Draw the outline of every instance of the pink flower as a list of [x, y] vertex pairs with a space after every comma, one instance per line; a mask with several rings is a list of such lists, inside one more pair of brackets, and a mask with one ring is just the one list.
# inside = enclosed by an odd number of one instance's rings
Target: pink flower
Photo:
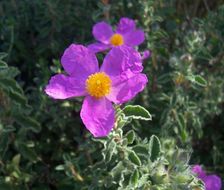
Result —
[[134, 20], [127, 18], [121, 18], [115, 32], [113, 30], [111, 26], [105, 22], [100, 22], [94, 25], [92, 33], [95, 38], [99, 42], [89, 45], [88, 48], [92, 50], [95, 53], [99, 52], [104, 51], [110, 48], [123, 45], [131, 46], [132, 47], [140, 45], [144, 40], [144, 33], [141, 29], [137, 29]]
[[112, 102], [116, 104], [121, 104], [128, 101], [138, 94], [139, 92], [143, 90], [148, 81], [146, 75], [141, 73], [143, 69], [140, 54], [132, 48], [125, 46], [120, 46], [112, 49], [106, 56], [101, 67], [99, 68], [98, 62], [94, 53], [84, 46], [72, 44], [65, 51], [61, 59], [62, 65], [68, 75], [58, 74], [52, 77], [45, 90], [46, 93], [51, 97], [55, 99], [66, 99], [81, 96], [85, 96], [80, 115], [83, 122], [88, 130], [96, 137], [100, 137], [107, 136], [114, 126], [115, 118], [115, 111], [113, 107]]
[[192, 169], [193, 172], [197, 174], [198, 178], [202, 180], [204, 182], [205, 186], [205, 190], [221, 190], [221, 179], [216, 175], [206, 175], [205, 170], [204, 172], [200, 165], [195, 165]]

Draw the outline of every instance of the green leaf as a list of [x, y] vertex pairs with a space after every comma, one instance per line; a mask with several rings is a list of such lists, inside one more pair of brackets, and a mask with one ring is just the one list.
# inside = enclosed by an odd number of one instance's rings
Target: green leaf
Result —
[[135, 169], [135, 170], [131, 176], [130, 179], [130, 183], [133, 184], [136, 188], [136, 186], [138, 182], [139, 177], [139, 173], [138, 169]]
[[107, 162], [111, 161], [111, 159], [113, 155], [114, 154], [115, 154], [116, 149], [116, 145], [117, 145], [114, 141], [113, 139], [111, 142], [110, 141], [107, 147], [105, 147], [106, 152], [105, 155], [105, 161]]
[[141, 166], [141, 161], [137, 155], [134, 151], [130, 151], [129, 156], [128, 156], [130, 161], [136, 165]]
[[187, 142], [186, 141], [188, 137], [188, 134], [186, 130], [184, 129], [180, 131], [180, 135], [183, 142]]
[[145, 185], [149, 180], [149, 174], [143, 174], [140, 178], [139, 180], [138, 178], [138, 187], [141, 187]]
[[142, 144], [138, 144], [138, 145], [132, 147], [134, 148], [132, 148], [135, 152], [136, 153], [139, 155], [140, 154], [147, 156], [148, 156], [149, 152], [148, 151], [148, 147], [147, 146]]
[[14, 126], [10, 125], [6, 126], [1, 130], [5, 133], [9, 133], [15, 131], [16, 129]]
[[135, 138], [135, 132], [132, 130], [130, 130], [126, 135], [127, 141], [128, 139], [128, 144], [132, 144], [134, 142]]
[[121, 180], [122, 173], [124, 173], [126, 168], [123, 164], [123, 162], [121, 161], [119, 161], [116, 166], [112, 169], [110, 173], [114, 180], [117, 182], [120, 180]]
[[198, 75], [196, 75], [195, 78], [195, 83], [197, 83], [199, 85], [205, 87], [203, 86], [207, 86], [207, 82], [202, 76]]
[[152, 120], [152, 117], [150, 113], [143, 107], [139, 105], [130, 105], [126, 106], [123, 110], [123, 114], [124, 113], [126, 117], [134, 119], [147, 120]]
[[18, 115], [13, 116], [17, 119], [16, 120], [22, 127], [26, 127], [28, 129], [32, 130], [32, 131], [37, 133], [41, 130], [41, 126], [40, 125], [37, 121], [32, 118], [28, 116]]
[[149, 146], [150, 158], [153, 163], [157, 158], [158, 158], [161, 151], [161, 144], [157, 136], [153, 135], [152, 135], [150, 139]]
[[15, 91], [20, 94], [23, 94], [23, 90], [22, 89], [19, 85], [14, 79], [4, 78], [0, 78], [0, 84], [5, 87], [9, 89], [9, 88], [13, 91]]
[[202, 76], [198, 75], [189, 75], [191, 76], [187, 76], [188, 80], [189, 80], [194, 83], [200, 86], [204, 86], [203, 87], [207, 86], [207, 82]]
[[179, 125], [181, 129], [185, 129], [186, 127], [186, 122], [184, 117], [183, 114], [182, 115], [181, 113], [177, 115], [177, 119], [178, 125]]
[[189, 183], [190, 179], [191, 181], [191, 176], [185, 175], [187, 174], [180, 174], [182, 173], [178, 174], [179, 175], [175, 176], [175, 182], [176, 180], [178, 184], [187, 183]]
[[183, 140], [184, 143], [187, 139], [188, 135], [186, 129], [186, 121], [183, 115], [183, 113], [182, 115], [181, 113], [177, 115], [177, 120], [179, 127], [181, 139]]
[[3, 52], [0, 52], [0, 60], [5, 59], [3, 58], [7, 57], [8, 54]]
[[23, 156], [29, 160], [33, 162], [35, 162], [39, 159], [37, 155], [33, 149], [28, 147], [27, 147], [25, 143], [18, 143], [17, 146], [18, 149], [22, 156]]
[[8, 67], [6, 63], [0, 60], [0, 69], [4, 69]]
[[27, 104], [27, 100], [26, 100], [25, 96], [23, 96], [15, 91], [10, 90], [9, 92], [9, 96], [12, 100], [21, 105], [24, 106]]
[[22, 155], [18, 154], [14, 156], [12, 160], [12, 162], [14, 165], [18, 167], [21, 159], [21, 156]]

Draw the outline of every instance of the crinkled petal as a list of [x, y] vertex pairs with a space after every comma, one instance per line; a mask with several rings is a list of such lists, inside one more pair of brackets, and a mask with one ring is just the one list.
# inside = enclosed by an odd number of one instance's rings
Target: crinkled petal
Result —
[[112, 36], [114, 32], [113, 31], [111, 26], [105, 22], [100, 22], [96, 24], [95, 24], [93, 28], [93, 31], [92, 32], [95, 39], [103, 43], [108, 44], [111, 36]]
[[57, 74], [50, 79], [49, 83], [46, 87], [45, 90], [46, 94], [55, 99], [65, 99], [78, 96], [82, 96], [86, 95], [85, 88], [85, 81], [75, 78], [63, 75], [64, 74]]
[[86, 79], [89, 75], [98, 71], [99, 69], [98, 63], [97, 59], [95, 55], [92, 51], [85, 47], [81, 45], [77, 45], [73, 44], [66, 49], [61, 59], [62, 64], [66, 72], [70, 75], [80, 79]]
[[105, 98], [96, 99], [96, 98], [89, 96], [87, 96], [84, 100], [81, 111], [81, 117], [83, 122], [88, 130], [92, 133], [94, 137], [102, 137], [107, 136], [112, 129], [114, 125], [115, 119], [115, 112], [111, 102]]
[[142, 42], [143, 44], [144, 38], [145, 40], [144, 33], [142, 30], [138, 29], [139, 30], [135, 30], [127, 33], [123, 35], [124, 39], [124, 43], [129, 46], [137, 46], [141, 44]]
[[133, 98], [140, 92], [144, 89], [148, 81], [148, 80], [145, 74], [144, 74], [138, 73], [140, 74], [137, 74], [131, 78], [128, 79], [124, 81], [114, 81], [112, 82], [111, 93], [108, 95], [107, 96], [108, 99], [116, 104], [121, 104], [126, 102], [132, 99]]
[[110, 45], [109, 45], [101, 43], [92, 43], [94, 44], [90, 44], [88, 47], [88, 49], [89, 49], [94, 53], [96, 53], [104, 51], [110, 48], [112, 46]]
[[205, 184], [205, 189], [208, 190], [221, 190], [221, 180], [218, 176], [214, 175], [208, 175], [210, 176], [206, 176], [203, 180]]
[[143, 70], [141, 57], [139, 53], [137, 51], [130, 47], [126, 46], [119, 46], [111, 49], [104, 59], [103, 63], [100, 70], [108, 74], [112, 80], [126, 80], [126, 79], [131, 77], [137, 73], [139, 73]]
[[127, 18], [123, 17], [125, 18], [121, 18], [117, 27], [116, 33], [117, 32], [121, 34], [124, 34], [131, 31], [135, 30], [135, 21], [131, 19]]

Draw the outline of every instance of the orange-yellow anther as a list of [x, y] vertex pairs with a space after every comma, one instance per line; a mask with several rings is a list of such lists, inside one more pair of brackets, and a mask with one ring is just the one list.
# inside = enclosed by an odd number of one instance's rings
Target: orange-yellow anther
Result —
[[119, 34], [114, 34], [110, 39], [110, 43], [115, 46], [119, 46], [124, 44], [123, 36]]
[[103, 72], [100, 72], [93, 74], [88, 77], [86, 81], [86, 89], [89, 94], [90, 95], [96, 98], [100, 98], [105, 96], [106, 95], [110, 93], [111, 85], [111, 81], [110, 77]]

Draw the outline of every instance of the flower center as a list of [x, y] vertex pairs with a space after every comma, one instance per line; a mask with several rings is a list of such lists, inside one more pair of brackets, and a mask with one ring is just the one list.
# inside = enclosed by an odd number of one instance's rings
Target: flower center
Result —
[[96, 98], [100, 98], [108, 94], [109, 94], [111, 87], [111, 81], [110, 77], [103, 72], [99, 72], [94, 74], [93, 74], [88, 77], [86, 81], [86, 89], [88, 93], [92, 96]]
[[115, 46], [119, 46], [124, 44], [123, 36], [119, 34], [114, 34], [110, 39], [110, 43]]

